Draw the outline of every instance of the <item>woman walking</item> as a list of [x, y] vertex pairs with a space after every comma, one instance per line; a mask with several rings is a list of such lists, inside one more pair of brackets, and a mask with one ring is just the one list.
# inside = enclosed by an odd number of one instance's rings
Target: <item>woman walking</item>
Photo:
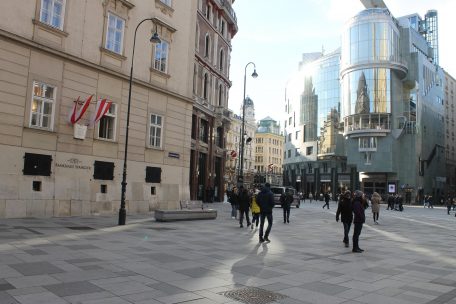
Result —
[[381, 196], [376, 192], [374, 192], [371, 198], [371, 206], [373, 215], [374, 223], [377, 224], [378, 224], [379, 212], [380, 208]]

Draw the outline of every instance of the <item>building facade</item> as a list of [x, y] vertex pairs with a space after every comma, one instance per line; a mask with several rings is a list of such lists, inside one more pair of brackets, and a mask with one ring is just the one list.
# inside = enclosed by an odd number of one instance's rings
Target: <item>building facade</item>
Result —
[[408, 200], [426, 193], [439, 198], [444, 191], [445, 181], [444, 135], [443, 70], [436, 64], [435, 51], [430, 45], [436, 42], [437, 32], [431, 37], [428, 28], [436, 29], [437, 12], [433, 11], [425, 20], [429, 26], [423, 27], [423, 21], [416, 14], [395, 19], [386, 7], [368, 7], [348, 21], [342, 35], [342, 46], [340, 50], [328, 55], [305, 56], [300, 70], [288, 83], [284, 110], [287, 114], [284, 171], [284, 182], [298, 189], [304, 185], [303, 192], [322, 192], [329, 191], [334, 194], [346, 188], [352, 189], [359, 188], [368, 193], [378, 192], [382, 194], [393, 193], [405, 194]]
[[255, 170], [254, 182], [255, 186], [259, 187], [267, 182], [275, 186], [281, 186], [283, 179], [283, 173], [282, 175], [284, 137], [280, 130], [280, 126], [277, 122], [269, 116], [259, 121], [255, 136], [255, 155], [254, 172]]
[[290, 186], [307, 195], [311, 193], [314, 195], [329, 192], [335, 194], [345, 189], [353, 189], [356, 181], [355, 171], [347, 164], [344, 147], [344, 139], [340, 131], [341, 116], [340, 85], [339, 77], [340, 65], [340, 49], [329, 54], [317, 53], [309, 53], [303, 54], [303, 59], [299, 64], [299, 71], [289, 79], [286, 89], [285, 103], [286, 119], [284, 123], [285, 133], [284, 168], [283, 183]]
[[230, 123], [230, 114], [228, 110], [228, 94], [231, 83], [229, 79], [229, 73], [231, 46], [231, 40], [237, 32], [237, 23], [236, 16], [231, 6], [234, 1], [228, 0], [224, 1], [218, 0], [198, 0], [197, 14], [193, 79], [193, 97], [194, 101], [191, 136], [190, 193], [191, 198], [206, 201], [223, 201], [225, 189], [225, 164], [227, 160], [227, 148], [225, 139]]
[[456, 116], [455, 114], [456, 100], [455, 96], [456, 88], [456, 79], [450, 75], [445, 71], [445, 81], [444, 85], [445, 95], [444, 99], [445, 107], [445, 148], [446, 170], [446, 193], [455, 194], [456, 190], [456, 156], [455, 123]]
[[[111, 0], [97, 1], [41, 0], [21, 2], [6, 0], [0, 3], [0, 47], [1, 51], [0, 78], [0, 154], [2, 158], [0, 166], [0, 217], [74, 216], [117, 213], [120, 205], [123, 158], [127, 157], [126, 209], [128, 213], [145, 213], [157, 208], [177, 208], [179, 200], [189, 198], [190, 136], [193, 103], [192, 90], [196, 15], [196, 1], [143, 1]], [[128, 149], [125, 156], [126, 122], [128, 109], [130, 69], [133, 53], [134, 57]], [[162, 39], [154, 45], [148, 41], [154, 32]]]

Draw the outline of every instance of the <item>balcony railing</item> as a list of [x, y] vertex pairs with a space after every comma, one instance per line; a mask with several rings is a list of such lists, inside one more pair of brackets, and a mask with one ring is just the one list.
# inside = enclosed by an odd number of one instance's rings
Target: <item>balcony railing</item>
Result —
[[224, 8], [228, 16], [230, 16], [233, 22], [233, 23], [237, 24], [237, 18], [235, 13], [229, 1], [225, 0], [216, 0], [216, 1], [219, 5], [219, 6]]
[[344, 135], [349, 135], [359, 133], [389, 133], [391, 130], [391, 119], [390, 114], [386, 113], [372, 113], [368, 114], [357, 114], [349, 116], [344, 118]]

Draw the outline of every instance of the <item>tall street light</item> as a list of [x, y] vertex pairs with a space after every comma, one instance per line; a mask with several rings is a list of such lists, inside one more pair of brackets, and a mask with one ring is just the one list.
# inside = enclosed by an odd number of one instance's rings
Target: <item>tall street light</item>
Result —
[[[118, 225], [125, 225], [126, 221], [126, 204], [125, 200], [126, 196], [126, 189], [127, 181], [126, 183], [127, 169], [127, 160], [128, 148], [129, 130], [130, 110], [132, 89], [133, 67], [135, 48], [136, 37], [137, 31], [140, 25], [144, 22], [148, 20], [154, 22], [154, 18], [146, 18], [141, 21], [136, 27], [134, 34], [133, 47], [131, 61], [131, 65], [129, 81], [129, 90], [127, 112], [126, 130], [125, 139], [124, 156], [123, 173], [121, 187], [121, 203], [119, 211]], [[151, 38], [150, 37], [150, 42], [155, 43], [162, 43], [157, 32], [157, 25], [155, 28], [155, 32]]]
[[244, 141], [245, 133], [245, 110], [246, 88], [246, 73], [247, 67], [251, 64], [253, 65], [254, 69], [254, 71], [251, 76], [254, 78], [258, 77], [255, 64], [252, 62], [248, 62], [245, 67], [244, 80], [244, 91], [243, 95], [242, 112], [242, 122], [240, 138], [241, 143], [240, 148], [240, 163], [238, 175], [238, 184], [243, 186], [244, 180], [243, 167], [244, 151], [244, 147], [245, 139]]

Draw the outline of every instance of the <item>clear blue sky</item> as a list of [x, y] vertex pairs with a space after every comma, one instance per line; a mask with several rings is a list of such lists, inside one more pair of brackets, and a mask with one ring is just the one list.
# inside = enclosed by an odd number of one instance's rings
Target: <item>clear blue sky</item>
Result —
[[[344, 23], [364, 8], [359, 0], [287, 0], [275, 1], [253, 0], [236, 0], [233, 6], [236, 12], [239, 30], [232, 42], [233, 49], [231, 56], [230, 78], [233, 84], [229, 94], [229, 106], [235, 113], [239, 113], [243, 96], [243, 88], [244, 70], [247, 63], [253, 61], [256, 65], [258, 78], [254, 79], [249, 76], [254, 72], [251, 64], [247, 69], [247, 75], [246, 95], [251, 97], [255, 105], [255, 116], [258, 121], [269, 115], [278, 121], [282, 121], [285, 85], [290, 75], [297, 70], [298, 64], [301, 59], [302, 53], [321, 51], [323, 46], [327, 53], [334, 50], [340, 46], [340, 36]], [[439, 17], [439, 47], [440, 65], [454, 77], [456, 77], [456, 37], [454, 33], [456, 29], [455, 21], [451, 20], [456, 18], [456, 0], [384, 0], [393, 16], [398, 17], [418, 12], [423, 18], [427, 10], [434, 9], [438, 11]]]

